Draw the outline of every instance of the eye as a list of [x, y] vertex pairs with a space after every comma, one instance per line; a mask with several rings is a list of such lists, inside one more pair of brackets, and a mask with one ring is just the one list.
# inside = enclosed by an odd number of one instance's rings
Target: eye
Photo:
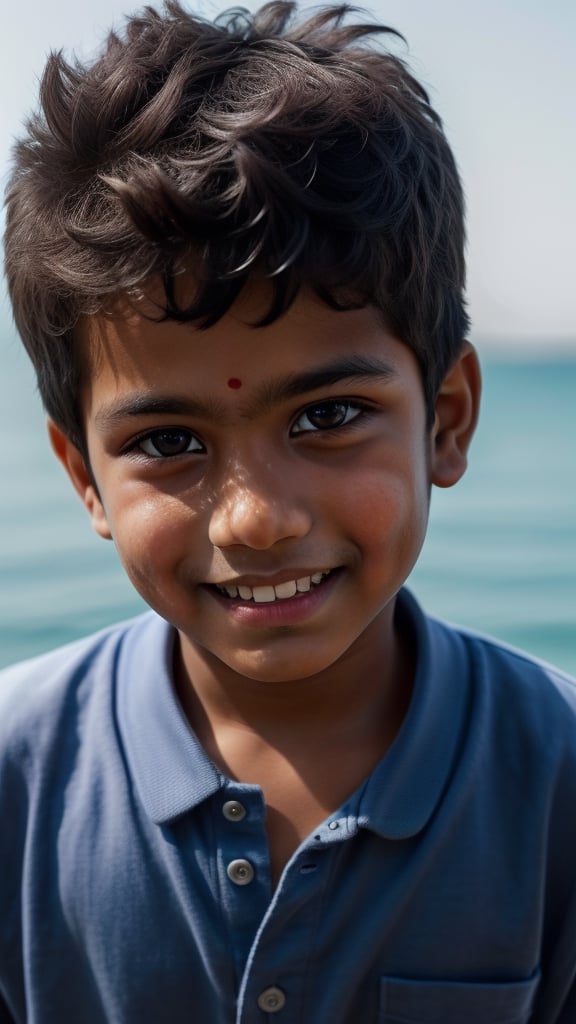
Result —
[[341, 399], [331, 399], [322, 401], [308, 407], [297, 417], [291, 429], [291, 435], [313, 432], [333, 430], [344, 426], [358, 418], [365, 410], [359, 403]]
[[167, 428], [153, 431], [137, 440], [133, 446], [133, 450], [140, 451], [151, 458], [165, 458], [193, 452], [204, 452], [204, 447], [195, 435], [190, 431], [179, 428]]

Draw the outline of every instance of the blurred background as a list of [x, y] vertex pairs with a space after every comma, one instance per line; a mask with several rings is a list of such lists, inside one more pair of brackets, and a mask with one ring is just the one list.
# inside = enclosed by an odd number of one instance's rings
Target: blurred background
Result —
[[[394, 47], [430, 91], [457, 158], [468, 198], [469, 305], [473, 323], [471, 338], [481, 351], [485, 385], [482, 417], [467, 476], [455, 489], [434, 493], [428, 540], [410, 584], [429, 612], [500, 637], [576, 674], [576, 302], [575, 298], [576, 168], [576, 6], [568, 0], [487, 0], [481, 5], [454, 0], [380, 0], [365, 6], [371, 15], [403, 32], [408, 44]], [[41, 409], [30, 367], [17, 339], [2, 284], [0, 298], [0, 665], [21, 659], [141, 610], [142, 604], [122, 574], [112, 546], [93, 536], [82, 507], [49, 451]], [[69, 0], [33, 1], [27, 5], [12, 4], [4, 13], [0, 49], [0, 179], [5, 184], [13, 139], [36, 100], [38, 79], [49, 50], [61, 48], [89, 57], [112, 24], [121, 28], [123, 15], [139, 7], [128, 0], [99, 0], [98, 5], [81, 5]], [[191, 6], [209, 18], [232, 4], [201, 2]]]

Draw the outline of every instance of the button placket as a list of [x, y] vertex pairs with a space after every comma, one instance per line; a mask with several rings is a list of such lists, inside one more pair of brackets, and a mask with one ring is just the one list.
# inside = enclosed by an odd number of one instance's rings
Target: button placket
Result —
[[[250, 884], [254, 877], [254, 869], [251, 863], [245, 858], [236, 858], [229, 863], [226, 869], [228, 878], [236, 885], [242, 886]], [[232, 799], [226, 801], [222, 807], [222, 814], [227, 821], [236, 823], [244, 820], [247, 814], [246, 809], [240, 801]]]
[[[256, 1005], [261, 1012], [272, 1015], [278, 1014], [278, 1020], [308, 1019], [304, 1012], [310, 1009], [305, 972], [301, 968], [302, 964], [315, 955], [315, 937], [320, 909], [324, 904], [329, 868], [338, 852], [338, 846], [356, 833], [355, 818], [350, 827], [351, 817], [343, 814], [325, 821], [301, 846], [287, 868], [262, 921], [244, 968], [238, 1003], [238, 1024], [252, 1024]], [[298, 928], [293, 927], [296, 913], [298, 917]], [[277, 984], [268, 984], [273, 978]], [[287, 990], [281, 987], [286, 981]]]
[[[214, 807], [213, 832], [218, 849], [217, 862], [221, 908], [225, 918], [233, 956], [238, 974], [242, 974], [255, 936], [267, 909], [272, 894], [270, 885], [268, 847], [265, 826], [265, 806], [261, 788], [228, 782], [219, 793]], [[258, 993], [271, 978], [265, 975], [252, 997], [253, 1014]]]

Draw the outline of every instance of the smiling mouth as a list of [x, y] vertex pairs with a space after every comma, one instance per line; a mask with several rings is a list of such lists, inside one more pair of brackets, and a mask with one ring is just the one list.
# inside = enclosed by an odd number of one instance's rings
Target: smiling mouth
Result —
[[236, 586], [232, 585], [221, 586], [215, 585], [215, 589], [223, 596], [230, 599], [240, 599], [247, 602], [262, 603], [271, 603], [278, 600], [286, 600], [308, 592], [316, 587], [336, 570], [329, 570], [324, 572], [319, 572], [275, 585], [266, 585], [251, 587], [243, 585]]

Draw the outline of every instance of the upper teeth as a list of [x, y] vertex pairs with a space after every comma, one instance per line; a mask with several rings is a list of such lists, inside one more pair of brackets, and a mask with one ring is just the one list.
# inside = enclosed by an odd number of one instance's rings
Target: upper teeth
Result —
[[274, 586], [270, 585], [251, 587], [241, 585], [237, 587], [233, 585], [224, 585], [218, 588], [232, 598], [240, 597], [244, 600], [252, 600], [257, 603], [265, 603], [272, 602], [277, 599], [281, 600], [293, 597], [297, 592], [301, 593], [309, 591], [311, 586], [320, 583], [324, 577], [329, 574], [326, 572], [317, 572], [311, 576], [307, 576], [294, 580], [287, 581]]

